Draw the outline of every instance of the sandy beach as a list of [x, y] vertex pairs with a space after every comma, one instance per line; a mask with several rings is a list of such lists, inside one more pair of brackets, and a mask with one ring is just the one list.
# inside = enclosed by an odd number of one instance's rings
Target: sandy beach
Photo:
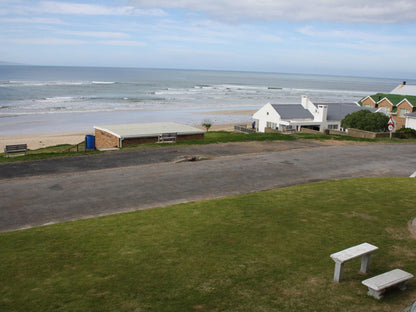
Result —
[[[61, 133], [39, 134], [26, 134], [16, 135], [0, 136], [0, 147], [2, 152], [5, 145], [20, 144], [27, 144], [29, 149], [33, 150], [41, 148], [63, 144], [77, 144], [85, 140], [85, 135], [90, 134], [94, 134], [92, 130], [91, 132], [67, 132]], [[213, 124], [209, 131], [218, 131], [222, 130], [227, 131], [233, 131], [235, 124], [219, 124], [217, 125]], [[205, 130], [202, 126], [197, 126], [197, 127]]]
[[[50, 146], [53, 146], [61, 144], [77, 144], [85, 140], [85, 136], [89, 134], [94, 134], [93, 126], [91, 126], [90, 130], [82, 131], [67, 131], [63, 130], [62, 132], [51, 131], [50, 133], [45, 132], [41, 133], [21, 134], [0, 135], [0, 146], [2, 152], [5, 145], [22, 144], [27, 144], [29, 149], [33, 150]], [[211, 122], [212, 124], [210, 131], [233, 131], [236, 124], [249, 124], [247, 122], [255, 111], [256, 110], [239, 109], [231, 110], [220, 110], [204, 112], [199, 112], [198, 116], [206, 116], [206, 120]], [[234, 121], [227, 123], [217, 121], [218, 116], [228, 116]], [[142, 123], [140, 122], [134, 122], [127, 118], [124, 123]], [[205, 130], [202, 126], [202, 120], [201, 124], [192, 126]], [[237, 122], [240, 118], [240, 116], [244, 116], [240, 119], [246, 118], [247, 121]], [[61, 120], [61, 122], [65, 122], [65, 120]], [[85, 129], [85, 126], [80, 125]], [[230, 117], [236, 117], [234, 119]]]
[[58, 145], [61, 144], [76, 144], [81, 142], [85, 139], [85, 135], [93, 133], [77, 132], [67, 132], [65, 133], [36, 134], [8, 135], [10, 136], [0, 136], [0, 146], [3, 150], [5, 145], [20, 144], [27, 144], [29, 149], [33, 150], [45, 147]]

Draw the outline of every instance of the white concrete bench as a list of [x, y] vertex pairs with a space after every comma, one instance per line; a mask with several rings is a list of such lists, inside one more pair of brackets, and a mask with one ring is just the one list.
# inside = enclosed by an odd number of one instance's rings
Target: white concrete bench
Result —
[[364, 273], [368, 273], [371, 256], [371, 253], [379, 249], [375, 246], [368, 243], [362, 243], [362, 244], [346, 249], [330, 255], [330, 256], [335, 262], [334, 281], [341, 282], [343, 278], [343, 267], [344, 263], [355, 258], [362, 257], [361, 266], [360, 271]]
[[375, 297], [377, 299], [381, 299], [385, 291], [389, 288], [394, 286], [398, 286], [400, 290], [406, 290], [406, 284], [408, 280], [414, 277], [413, 275], [409, 273], [399, 269], [395, 269], [390, 271], [368, 279], [362, 281], [362, 285], [363, 284], [368, 287], [368, 295]]

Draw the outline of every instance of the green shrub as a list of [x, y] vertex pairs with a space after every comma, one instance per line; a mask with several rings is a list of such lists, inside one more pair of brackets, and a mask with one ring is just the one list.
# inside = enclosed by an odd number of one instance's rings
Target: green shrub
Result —
[[416, 130], [411, 128], [403, 128], [399, 129], [395, 132], [400, 133], [408, 133], [416, 135]]
[[368, 110], [361, 110], [356, 112], [346, 115], [344, 119], [342, 120], [341, 124], [343, 128], [354, 128], [362, 130], [377, 132], [383, 132], [387, 131], [389, 117], [381, 113], [373, 113]]

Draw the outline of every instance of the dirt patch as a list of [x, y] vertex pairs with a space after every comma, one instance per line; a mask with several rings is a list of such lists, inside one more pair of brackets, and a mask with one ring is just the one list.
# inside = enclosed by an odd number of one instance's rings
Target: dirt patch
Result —
[[196, 155], [183, 155], [185, 156], [180, 156], [174, 161], [175, 163], [188, 162], [192, 162], [206, 160], [210, 159], [210, 158], [206, 156]]
[[416, 239], [416, 218], [413, 218], [415, 219], [409, 220], [408, 224], [408, 228], [410, 232], [413, 239]]

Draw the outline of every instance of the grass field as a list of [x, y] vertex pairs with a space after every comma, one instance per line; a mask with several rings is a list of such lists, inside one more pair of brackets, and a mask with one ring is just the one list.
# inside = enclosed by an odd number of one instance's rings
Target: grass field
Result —
[[[260, 141], [282, 141], [305, 140], [314, 140], [325, 141], [327, 140], [384, 143], [416, 143], [416, 138], [411, 138], [405, 139], [395, 138], [367, 139], [341, 135], [326, 135], [322, 133], [296, 133], [292, 134], [272, 133], [256, 133], [248, 134], [226, 131], [210, 131], [205, 134], [204, 140], [193, 140], [179, 141], [174, 145], [196, 145], [222, 143], [237, 142]], [[77, 156], [101, 153], [103, 153], [97, 150], [85, 150], [85, 143], [82, 142], [76, 145], [60, 145], [42, 148], [28, 151], [26, 156], [18, 157], [3, 157], [5, 153], [0, 153], [0, 163], [22, 161], [48, 159], [48, 158]], [[154, 143], [147, 143], [123, 148], [123, 150], [127, 149], [148, 148], [157, 148], [171, 143], [162, 144]]]
[[[361, 139], [347, 136], [333, 135], [298, 133], [289, 135], [278, 133], [258, 133], [248, 134], [225, 131], [211, 131], [206, 133], [204, 139], [200, 140], [195, 140], [179, 141], [174, 145], [197, 145], [219, 143], [237, 142], [258, 141], [271, 141], [275, 140], [280, 141], [289, 141], [301, 139], [318, 140], [339, 140], [358, 141], [377, 142], [381, 140]], [[86, 155], [100, 153], [98, 150], [85, 150], [85, 143], [81, 143], [73, 146], [69, 145], [60, 145], [33, 150], [29, 150], [26, 156], [20, 157], [13, 157], [5, 158], [3, 153], [0, 153], [0, 162], [9, 162], [45, 159], [55, 157], [62, 157]], [[148, 143], [134, 146], [130, 146], [122, 149], [153, 148], [157, 148], [169, 144]], [[403, 142], [403, 140], [395, 139], [395, 142]]]
[[[411, 280], [407, 291], [392, 290], [380, 302], [366, 295], [367, 290], [360, 281], [397, 267], [416, 275], [416, 241], [408, 227], [409, 221], [416, 216], [416, 180], [411, 178], [365, 178], [314, 183], [221, 199], [179, 205], [41, 227], [20, 231], [0, 234], [0, 311], [394, 311], [398, 312], [416, 300], [416, 280]], [[359, 274], [360, 259], [345, 264], [344, 283], [338, 284], [332, 281], [334, 266], [329, 254], [363, 242], [368, 242], [380, 248], [372, 257], [369, 275]]]

